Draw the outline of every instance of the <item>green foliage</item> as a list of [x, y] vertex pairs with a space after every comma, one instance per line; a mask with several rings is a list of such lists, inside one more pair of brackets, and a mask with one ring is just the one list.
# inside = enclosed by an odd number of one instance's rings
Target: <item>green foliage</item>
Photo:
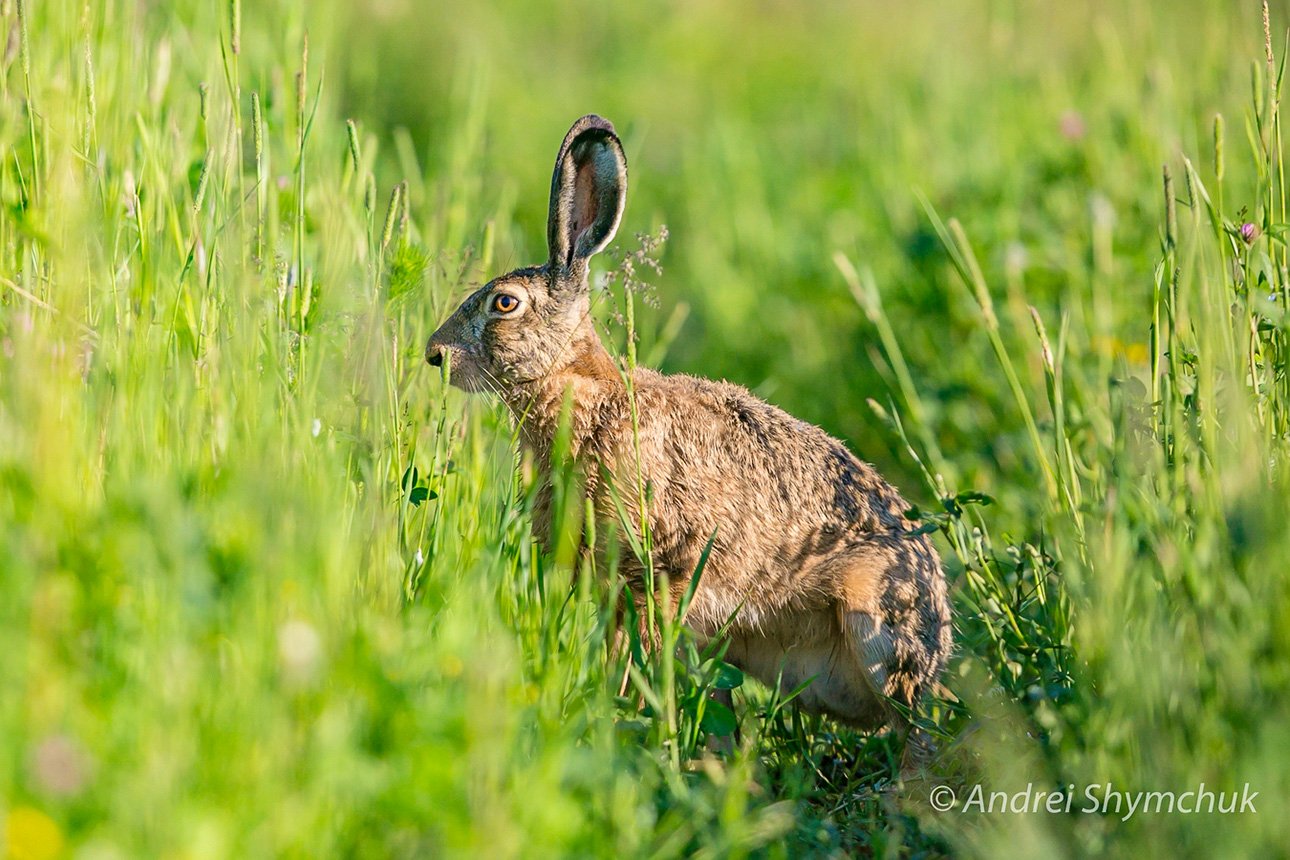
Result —
[[[549, 4], [291, 3], [21, 3], [0, 4], [7, 45], [0, 74], [0, 690], [0, 819], [14, 856], [550, 856], [1108, 855], [1263, 856], [1284, 852], [1290, 777], [1290, 577], [1290, 475], [1290, 259], [1279, 107], [1285, 50], [1236, 4], [758, 4]], [[913, 717], [941, 739], [931, 784], [1005, 791], [1112, 783], [1123, 790], [1257, 789], [1257, 815], [984, 814], [930, 809], [927, 785], [893, 786], [901, 744], [803, 715], [695, 641], [656, 601], [619, 629], [617, 564], [582, 552], [600, 529], [624, 529], [646, 563], [651, 539], [640, 523], [589, 521], [570, 473], [555, 469], [555, 549], [544, 555], [530, 534], [533, 464], [515, 472], [514, 430], [496, 403], [466, 399], [421, 360], [426, 336], [463, 294], [501, 269], [541, 260], [550, 159], [569, 121], [592, 109], [616, 120], [633, 178], [618, 258], [595, 312], [628, 359], [740, 382], [843, 438], [903, 487], [917, 528], [937, 531], [954, 587], [958, 648], [942, 695]]]

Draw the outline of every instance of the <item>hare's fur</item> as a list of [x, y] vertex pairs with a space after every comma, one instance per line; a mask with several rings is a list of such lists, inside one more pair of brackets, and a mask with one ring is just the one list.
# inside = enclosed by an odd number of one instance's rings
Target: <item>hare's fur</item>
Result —
[[[909, 507], [894, 488], [837, 440], [729, 383], [639, 369], [628, 380], [601, 343], [588, 312], [587, 259], [611, 239], [623, 207], [627, 167], [611, 125], [596, 117], [585, 117], [572, 128], [560, 151], [553, 178], [548, 263], [501, 276], [476, 292], [432, 335], [426, 357], [435, 365], [450, 355], [453, 382], [469, 390], [494, 390], [519, 420], [521, 440], [539, 464], [548, 462], [567, 397], [570, 402], [571, 453], [586, 477], [587, 492], [605, 520], [640, 522], [638, 477], [650, 488], [647, 510], [656, 569], [667, 573], [674, 602], [684, 591], [710, 538], [714, 542], [685, 621], [701, 638], [715, 635], [730, 619], [728, 659], [759, 679], [788, 692], [807, 682], [796, 704], [864, 728], [881, 727], [935, 686], [951, 648], [951, 622], [946, 583], [936, 551], [927, 535], [913, 534], [902, 514]], [[642, 599], [644, 570], [625, 546], [619, 556], [637, 601]], [[541, 495], [533, 526], [540, 537], [549, 534], [548, 494]], [[495, 305], [502, 292], [518, 301], [516, 310], [502, 314]]]

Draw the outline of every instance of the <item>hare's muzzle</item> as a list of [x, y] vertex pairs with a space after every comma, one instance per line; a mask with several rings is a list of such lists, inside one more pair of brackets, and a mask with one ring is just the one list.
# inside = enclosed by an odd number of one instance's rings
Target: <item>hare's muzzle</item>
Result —
[[444, 353], [444, 349], [431, 341], [427, 345], [425, 355], [427, 363], [432, 366], [437, 367], [443, 365]]

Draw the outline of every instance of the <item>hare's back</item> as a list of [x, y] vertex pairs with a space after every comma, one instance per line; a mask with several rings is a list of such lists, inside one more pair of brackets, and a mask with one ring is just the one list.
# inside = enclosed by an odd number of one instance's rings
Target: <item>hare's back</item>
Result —
[[[726, 534], [752, 529], [782, 533], [790, 523], [811, 531], [884, 531], [903, 528], [906, 503], [873, 467], [854, 456], [843, 443], [818, 428], [767, 403], [739, 385], [684, 375], [668, 375], [639, 370], [636, 379], [642, 464], [658, 492], [668, 492], [673, 502], [694, 518], [716, 521]], [[698, 515], [703, 507], [715, 512], [715, 516]]]

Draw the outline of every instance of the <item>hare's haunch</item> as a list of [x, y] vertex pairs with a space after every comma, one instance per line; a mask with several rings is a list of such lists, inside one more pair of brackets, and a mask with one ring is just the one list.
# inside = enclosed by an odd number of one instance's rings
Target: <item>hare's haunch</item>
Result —
[[[884, 726], [936, 684], [951, 649], [951, 621], [945, 578], [931, 540], [906, 528], [904, 500], [890, 484], [837, 440], [729, 383], [637, 369], [629, 386], [597, 335], [589, 311], [588, 260], [612, 239], [624, 209], [627, 173], [623, 150], [610, 122], [590, 115], [575, 122], [559, 150], [553, 177], [548, 225], [549, 261], [500, 276], [469, 296], [429, 340], [425, 357], [436, 366], [451, 357], [451, 382], [468, 391], [493, 391], [505, 401], [520, 424], [521, 441], [546, 464], [567, 396], [571, 396], [571, 453], [587, 477], [587, 491], [601, 514], [616, 521], [625, 505], [629, 522], [639, 522], [637, 475], [653, 490], [647, 507], [655, 567], [666, 571], [676, 600], [683, 592], [710, 538], [716, 538], [685, 622], [701, 637], [713, 635], [731, 618], [729, 660], [757, 678], [788, 692], [809, 681], [796, 703], [866, 729]], [[639, 601], [644, 571], [624, 546], [625, 571]], [[539, 536], [547, 537], [549, 496], [541, 496], [534, 526]], [[639, 419], [633, 429], [631, 397]]]

